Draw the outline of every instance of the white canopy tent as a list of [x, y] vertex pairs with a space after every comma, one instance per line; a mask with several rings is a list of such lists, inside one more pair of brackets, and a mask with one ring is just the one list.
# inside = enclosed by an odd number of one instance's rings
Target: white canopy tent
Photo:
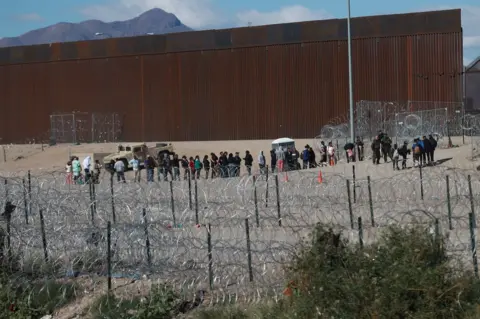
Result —
[[272, 144], [272, 149], [277, 150], [281, 149], [285, 150], [289, 148], [294, 148], [295, 146], [295, 142], [293, 139], [284, 137], [285, 138], [280, 138], [273, 141]]

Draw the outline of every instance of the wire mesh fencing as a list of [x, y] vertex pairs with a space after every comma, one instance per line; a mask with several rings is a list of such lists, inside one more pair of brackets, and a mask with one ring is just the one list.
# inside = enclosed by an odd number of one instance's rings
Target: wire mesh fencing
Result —
[[116, 113], [97, 113], [75, 112], [67, 113], [55, 113], [50, 116], [50, 144], [63, 143], [72, 143], [103, 142], [118, 142], [122, 133], [122, 119], [120, 115]]
[[207, 180], [191, 180], [145, 183], [119, 183], [107, 173], [98, 184], [68, 185], [64, 174], [54, 172], [38, 176], [20, 175], [4, 178], [2, 183], [3, 201], [15, 205], [16, 209], [8, 223], [6, 252], [18, 259], [18, 278], [28, 278], [33, 273], [48, 269], [50, 277], [63, 280], [78, 278], [106, 278], [109, 288], [122, 280], [144, 283], [159, 280], [170, 283], [184, 292], [207, 290], [212, 304], [228, 298], [242, 298], [248, 302], [281, 295], [285, 284], [285, 268], [318, 222], [341, 231], [354, 243], [372, 244], [388, 225], [423, 225], [432, 232], [440, 232], [448, 236], [448, 250], [457, 261], [472, 267], [472, 250], [476, 249], [476, 219], [472, 220], [480, 201], [480, 181], [478, 172], [434, 167], [407, 170], [390, 177], [344, 175], [307, 170], [276, 174]]

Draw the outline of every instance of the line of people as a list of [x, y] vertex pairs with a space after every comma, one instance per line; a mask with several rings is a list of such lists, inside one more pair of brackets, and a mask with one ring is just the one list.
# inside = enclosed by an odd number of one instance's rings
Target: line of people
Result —
[[[194, 157], [188, 157], [184, 155], [180, 158], [178, 154], [161, 153], [155, 160], [152, 156], [148, 156], [144, 163], [140, 163], [139, 159], [135, 156], [128, 164], [132, 167], [135, 182], [140, 182], [140, 172], [142, 164], [146, 171], [146, 176], [147, 182], [153, 182], [155, 177], [155, 170], [157, 173], [157, 180], [162, 181], [188, 179], [199, 179], [202, 177], [206, 179], [237, 177], [241, 175], [241, 168], [243, 164], [248, 175], [252, 175], [252, 168], [254, 164], [254, 159], [251, 153], [247, 150], [243, 158], [241, 157], [239, 152], [231, 153], [221, 151], [218, 157], [214, 152], [204, 156], [202, 159], [198, 155]], [[290, 148], [277, 150], [273, 149], [270, 152], [270, 164], [271, 172], [311, 168], [316, 167], [315, 153], [309, 145], [306, 145], [304, 150], [301, 154], [294, 148]], [[106, 169], [113, 174], [116, 174], [118, 182], [125, 182], [125, 172], [127, 168], [121, 159], [116, 159], [111, 162]], [[267, 160], [262, 150], [257, 157], [257, 163], [261, 175], [266, 174], [268, 169]], [[298, 162], [301, 158], [303, 166]]]
[[387, 157], [391, 159], [394, 170], [400, 170], [399, 163], [402, 156], [402, 170], [407, 168], [407, 157], [409, 154], [413, 154], [413, 167], [432, 165], [435, 165], [434, 155], [437, 145], [437, 141], [430, 134], [427, 139], [426, 135], [421, 138], [415, 138], [411, 148], [408, 147], [408, 141], [404, 141], [403, 145], [399, 148], [397, 144], [392, 145], [392, 139], [385, 133], [379, 131], [379, 134], [375, 138], [371, 145], [372, 151], [372, 156], [373, 164], [380, 165], [380, 159], [383, 157], [385, 164], [387, 161]]

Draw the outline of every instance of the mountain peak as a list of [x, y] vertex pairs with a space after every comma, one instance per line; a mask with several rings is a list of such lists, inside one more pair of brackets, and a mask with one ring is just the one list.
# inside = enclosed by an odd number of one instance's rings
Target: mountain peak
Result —
[[158, 8], [153, 8], [151, 9], [146, 11], [138, 16], [138, 18], [144, 17], [147, 16], [166, 15], [172, 14], [167, 12], [162, 9]]
[[91, 40], [98, 39], [102, 37], [125, 37], [149, 34], [160, 34], [189, 31], [193, 30], [186, 26], [173, 14], [167, 12], [159, 8], [153, 8], [132, 19], [125, 21], [119, 21], [108, 23], [98, 20], [88, 20], [77, 23], [62, 22], [43, 28], [30, 31], [18, 37], [4, 38], [0, 40], [0, 47], [30, 45], [50, 43]]

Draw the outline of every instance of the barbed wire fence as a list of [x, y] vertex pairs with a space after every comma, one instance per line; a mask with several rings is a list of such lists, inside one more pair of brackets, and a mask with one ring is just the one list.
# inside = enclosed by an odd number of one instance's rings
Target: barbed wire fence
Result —
[[[452, 145], [451, 136], [464, 136], [468, 130], [474, 136], [478, 135], [477, 130], [466, 128], [470, 122], [476, 128], [479, 123], [469, 118], [477, 116], [463, 113], [462, 103], [450, 102], [439, 102], [409, 101], [405, 102], [389, 101], [358, 101], [354, 111], [355, 135], [361, 138], [365, 145], [365, 156], [371, 156], [370, 144], [379, 131], [386, 133], [391, 137], [394, 143], [400, 144], [406, 141], [410, 142], [417, 137], [432, 135], [437, 140], [439, 148], [446, 148]], [[349, 115], [329, 120], [328, 124], [322, 127], [319, 134], [315, 139], [315, 147], [318, 152], [321, 140], [328, 142], [332, 141], [337, 150], [341, 150], [350, 140], [350, 128]], [[345, 157], [344, 152], [340, 151], [336, 153], [339, 159]], [[474, 149], [478, 148], [475, 142]]]
[[251, 303], [266, 298], [279, 298], [285, 285], [284, 267], [290, 263], [293, 255], [318, 222], [344, 232], [352, 243], [373, 244], [387, 225], [424, 225], [428, 231], [446, 234], [448, 238], [448, 251], [460, 262], [472, 268], [476, 249], [476, 211], [480, 198], [480, 181], [478, 172], [443, 167], [411, 169], [386, 178], [356, 174], [352, 165], [352, 174], [319, 173], [318, 170], [306, 170], [263, 176], [224, 179], [143, 183], [118, 183], [106, 173], [99, 184], [66, 185], [64, 173], [53, 172], [35, 176], [25, 173], [2, 178], [3, 200], [18, 206], [8, 225], [7, 249], [19, 260], [18, 280], [26, 280], [36, 273], [63, 280], [107, 278], [103, 288], [116, 289], [122, 280], [147, 285], [153, 281], [169, 282], [186, 295], [202, 290], [208, 291], [205, 303], [216, 304], [231, 300]]

